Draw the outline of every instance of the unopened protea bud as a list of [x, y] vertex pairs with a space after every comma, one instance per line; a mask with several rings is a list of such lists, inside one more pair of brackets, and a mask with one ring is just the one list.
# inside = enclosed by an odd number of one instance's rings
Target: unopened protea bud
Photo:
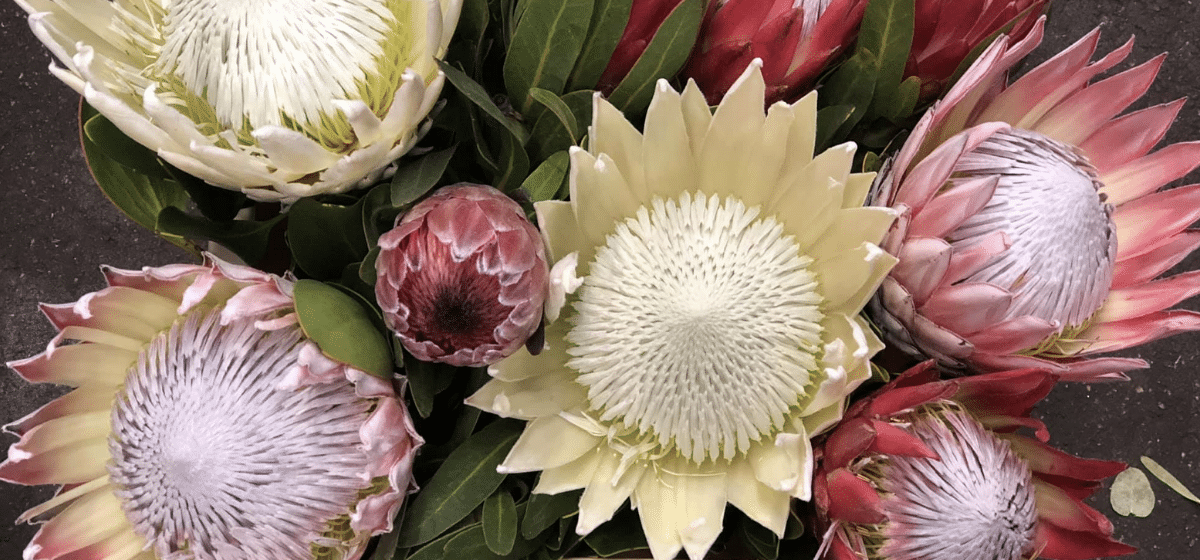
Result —
[[829, 61], [856, 37], [867, 2], [863, 0], [711, 0], [698, 39], [683, 75], [696, 81], [711, 105], [718, 103], [749, 63], [757, 58], [762, 60], [762, 74], [766, 84], [766, 101], [768, 105], [777, 101], [793, 102], [805, 93]]
[[109, 286], [72, 304], [43, 306], [43, 311], [60, 332], [41, 355], [7, 364], [29, 382], [73, 385], [77, 389], [6, 427], [21, 437], [0, 466], [0, 479], [17, 483], [63, 485], [58, 495], [24, 513], [19, 520], [45, 523], [23, 553], [26, 560], [81, 559], [357, 559], [373, 535], [389, 531], [404, 497], [413, 489], [411, 467], [420, 439], [388, 376], [374, 376], [330, 357], [303, 329], [289, 280], [214, 260], [205, 266], [175, 265], [132, 271], [106, 269]]
[[634, 0], [631, 6], [629, 18], [624, 31], [615, 48], [605, 69], [598, 82], [596, 89], [609, 93], [613, 91], [634, 66], [667, 17], [681, 4], [682, 0]]
[[420, 360], [441, 362], [459, 366], [483, 366], [509, 355], [525, 343], [541, 322], [548, 275], [544, 245], [536, 228], [527, 220], [521, 207], [495, 188], [480, 185], [460, 184], [443, 188], [398, 219], [395, 228], [381, 237], [376, 295], [387, 322], [408, 351]]
[[[1053, 388], [1055, 377], [1041, 370], [1015, 370], [950, 381], [937, 381], [930, 361], [904, 373], [887, 386], [851, 407], [845, 418], [816, 450], [818, 461], [813, 483], [819, 523], [826, 529], [820, 558], [835, 560], [1018, 560], [1039, 557], [1061, 560], [1078, 560], [1132, 553], [1136, 550], [1111, 539], [1112, 525], [1103, 515], [1080, 502], [1097, 488], [1099, 481], [1126, 468], [1122, 463], [1080, 459], [1047, 446], [1045, 426], [1027, 417], [1030, 408]], [[1036, 428], [1037, 440], [1014, 433], [1021, 425]]]

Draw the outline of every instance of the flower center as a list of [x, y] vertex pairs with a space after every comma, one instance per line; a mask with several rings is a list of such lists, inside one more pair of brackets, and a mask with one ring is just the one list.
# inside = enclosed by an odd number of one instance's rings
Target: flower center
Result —
[[774, 218], [755, 219], [760, 211], [734, 199], [685, 193], [677, 200], [656, 199], [617, 227], [597, 253], [575, 303], [574, 326], [568, 334], [570, 360], [600, 420], [616, 422], [652, 438], [667, 451], [673, 447], [698, 464], [707, 458], [731, 458], [747, 451], [751, 443], [781, 429], [790, 408], [797, 405], [820, 370], [822, 303], [814, 273], [806, 268], [812, 263]]
[[1037, 515], [1034, 488], [1029, 467], [1012, 452], [1008, 444], [997, 438], [968, 414], [956, 408], [935, 406], [919, 409], [911, 415], [909, 430], [939, 456], [941, 460], [896, 456], [890, 456], [865, 468], [863, 474], [876, 481], [884, 497], [882, 504], [889, 521], [882, 530], [883, 544], [874, 557], [892, 560], [1019, 560], [1032, 552]]
[[1082, 326], [1104, 302], [1111, 284], [1116, 253], [1116, 238], [1111, 206], [1105, 202], [1095, 168], [1077, 150], [1035, 132], [1017, 129], [994, 135], [973, 151], [962, 158], [956, 168], [956, 181], [982, 176], [999, 176], [999, 182], [988, 205], [947, 236], [957, 251], [979, 243], [986, 236], [1002, 230], [1009, 238], [1012, 246], [965, 281], [991, 283], [1012, 291], [1014, 297], [1006, 318], [1030, 315], [1070, 328]]
[[208, 135], [231, 129], [240, 143], [254, 145], [250, 131], [264, 125], [279, 125], [303, 131], [333, 149], [344, 148], [355, 141], [347, 120], [339, 116], [334, 100], [361, 99], [379, 116], [385, 115], [399, 84], [405, 66], [411, 62], [412, 2], [404, 0], [186, 0], [169, 3], [162, 14], [156, 42], [160, 44], [157, 60], [146, 70], [171, 103], [187, 115]]
[[311, 558], [310, 544], [319, 544], [331, 520], [351, 513], [360, 491], [371, 482], [361, 479], [367, 460], [358, 431], [370, 413], [370, 403], [356, 396], [353, 386], [345, 380], [292, 391], [278, 388], [286, 373], [297, 365], [301, 334], [297, 325], [274, 331], [259, 331], [250, 319], [221, 326], [219, 309], [194, 313], [150, 342], [119, 392], [113, 407], [109, 473], [135, 531], [149, 542], [159, 558], [187, 557], [200, 560], [277, 557], [284, 550], [289, 558]]

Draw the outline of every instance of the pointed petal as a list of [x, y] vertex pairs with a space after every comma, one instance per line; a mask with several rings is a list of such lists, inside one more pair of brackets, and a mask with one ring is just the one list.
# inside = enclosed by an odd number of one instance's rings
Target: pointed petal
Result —
[[773, 442], [765, 442], [751, 447], [747, 458], [758, 480], [774, 490], [786, 493], [807, 501], [811, 494], [812, 451], [807, 435], [783, 432], [776, 435]]
[[1183, 104], [1183, 99], [1155, 106], [1125, 115], [1105, 125], [1078, 146], [1102, 175], [1114, 169], [1146, 154], [1163, 139], [1168, 129], [1175, 119]]
[[926, 303], [918, 309], [918, 313], [945, 328], [961, 334], [970, 334], [997, 323], [1004, 317], [1013, 299], [1012, 293], [992, 284], [976, 282], [969, 282], [950, 286], [934, 292]]
[[686, 549], [691, 560], [698, 560], [704, 556], [721, 531], [726, 500], [726, 475], [722, 472], [688, 472], [695, 470], [684, 460], [668, 461], [656, 476], [644, 476], [634, 494], [643, 530], [655, 558], [673, 558], [680, 549]]
[[121, 508], [120, 501], [110, 492], [95, 492], [79, 499], [46, 523], [31, 540], [26, 550], [33, 550], [32, 559], [52, 559], [102, 541], [121, 531], [131, 531], [130, 527]]
[[772, 531], [778, 536], [782, 537], [789, 513], [790, 495], [772, 489], [758, 480], [746, 459], [736, 457], [731, 463], [726, 478], [729, 503], [743, 512], [747, 517]]
[[1126, 320], [1168, 308], [1183, 300], [1200, 293], [1200, 271], [1189, 271], [1169, 278], [1127, 288], [1110, 291], [1108, 297], [1094, 318], [1096, 322], [1104, 323]]
[[1143, 95], [1153, 82], [1166, 56], [1164, 53], [1136, 67], [1090, 85], [1068, 97], [1042, 117], [1032, 129], [1068, 145], [1077, 145]]
[[1118, 206], [1154, 192], [1163, 186], [1186, 175], [1200, 164], [1200, 142], [1184, 142], [1170, 145], [1152, 153], [1123, 164], [1100, 177], [1103, 187], [1100, 191], [1105, 194], [1110, 204]]
[[813, 270], [817, 275], [821, 290], [826, 299], [825, 312], [830, 313], [856, 313], [862, 309], [879, 286], [883, 279], [898, 260], [871, 243], [864, 243], [858, 247], [840, 255], [813, 263]]
[[1158, 246], [1162, 240], [1179, 232], [1200, 218], [1200, 184], [1180, 187], [1152, 194], [1118, 207], [1113, 214], [1113, 220], [1117, 229], [1118, 243], [1117, 260], [1122, 261], [1141, 254]]
[[911, 218], [909, 235], [915, 237], [943, 238], [959, 227], [962, 223], [982, 209], [991, 200], [999, 180], [999, 175], [991, 175], [961, 182], [932, 198], [927, 205]]
[[585, 488], [591, 481], [605, 451], [602, 447], [598, 447], [592, 452], [586, 453], [573, 461], [557, 467], [553, 467], [543, 470], [534, 489], [534, 493], [545, 494], [555, 494]]
[[577, 534], [584, 535], [588, 534], [601, 524], [610, 520], [617, 509], [625, 502], [640, 483], [647, 470], [646, 462], [636, 462], [618, 476], [621, 460], [621, 456], [610, 450], [600, 450], [600, 457], [590, 482], [586, 486], [579, 503], [579, 513], [576, 529]]
[[656, 91], [648, 108], [644, 128], [643, 152], [645, 161], [653, 163], [645, 168], [646, 184], [649, 194], [665, 198], [677, 196], [682, 189], [686, 189], [698, 184], [696, 177], [698, 166], [693, 154], [698, 151], [692, 144], [697, 141], [689, 136], [682, 96], [671, 89], [666, 80], [659, 80], [656, 85]]
[[1113, 288], [1118, 289], [1137, 285], [1151, 280], [1179, 263], [1200, 245], [1200, 230], [1190, 229], [1159, 240], [1143, 253], [1123, 259], [1118, 258], [1114, 268]]
[[1033, 347], [1040, 343], [1053, 334], [1061, 330], [1061, 326], [1040, 318], [1032, 316], [1020, 316], [989, 325], [965, 336], [975, 347], [978, 351], [994, 354], [1016, 353]]
[[598, 158], [605, 153], [625, 182], [626, 191], [599, 195], [602, 196], [621, 196], [627, 198], [628, 205], [634, 208], [650, 203], [650, 196], [643, 162], [644, 142], [643, 135], [627, 120], [624, 114], [598, 94], [594, 97], [593, 108], [593, 123], [589, 130], [589, 151]]
[[1200, 313], [1191, 311], [1177, 310], [1170, 310], [1151, 313], [1134, 318], [1116, 322], [1096, 324], [1079, 335], [1082, 340], [1095, 340], [1089, 346], [1084, 342], [1082, 350], [1087, 353], [1105, 353], [1135, 346], [1179, 333], [1200, 330]]
[[[529, 423], [501, 465], [496, 469], [500, 472], [507, 473], [529, 472], [558, 467], [574, 461], [600, 444], [603, 438], [592, 435], [559, 416], [559, 415], [538, 418]], [[550, 441], [556, 442], [553, 446], [545, 445]]]
[[898, 253], [898, 263], [891, 272], [891, 277], [900, 283], [912, 297], [913, 304], [917, 306], [923, 305], [938, 286], [943, 284], [943, 278], [953, 257], [951, 246], [942, 239], [923, 237], [915, 237], [906, 241]]
[[320, 171], [332, 166], [338, 159], [338, 155], [330, 152], [304, 134], [280, 126], [268, 125], [255, 130], [252, 134], [266, 153], [271, 162], [282, 170], [300, 176]]
[[967, 278], [988, 264], [1013, 245], [1010, 238], [1004, 231], [998, 231], [980, 238], [979, 242], [967, 248], [954, 251], [942, 279], [942, 284], [952, 284]]
[[876, 524], [884, 522], [886, 518], [879, 495], [871, 485], [866, 481], [844, 468], [839, 468], [829, 473], [826, 478], [830, 496], [837, 498], [830, 501], [828, 514], [831, 519], [852, 523], [867, 524]]
[[583, 386], [574, 382], [575, 375], [564, 371], [556, 373], [536, 375], [514, 382], [494, 380], [487, 383], [465, 401], [469, 405], [491, 412], [499, 416], [531, 420], [545, 416], [551, 416], [565, 410], [569, 410], [586, 401], [587, 393]]

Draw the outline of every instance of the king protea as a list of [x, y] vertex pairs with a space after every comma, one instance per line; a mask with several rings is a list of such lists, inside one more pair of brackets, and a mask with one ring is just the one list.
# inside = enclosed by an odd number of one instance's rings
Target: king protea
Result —
[[256, 200], [283, 200], [322, 193], [343, 191], [374, 182], [387, 165], [408, 151], [423, 133], [423, 121], [438, 98], [444, 79], [435, 62], [444, 54], [457, 22], [462, 0], [317, 0], [306, 2], [271, 0], [256, 2], [182, 0], [74, 2], [66, 0], [16, 0], [28, 12], [32, 29], [63, 66], [51, 65], [51, 71], [124, 132], [174, 166], [215, 186], [242, 191]]
[[[823, 532], [823, 558], [830, 560], [1020, 560], [1039, 557], [1058, 560], [1079, 560], [1133, 553], [1136, 549], [1112, 540], [1112, 524], [1100, 513], [1081, 502], [1099, 487], [1099, 481], [1125, 470], [1122, 463], [1076, 458], [1047, 445], [1048, 433], [1042, 423], [1028, 417], [1029, 410], [1051, 390], [1057, 378], [1041, 370], [1014, 370], [940, 382], [930, 361], [899, 375], [893, 382], [855, 404], [847, 412], [845, 418], [815, 450], [819, 458], [813, 487], [819, 527]], [[1016, 433], [1022, 427], [1034, 428], [1035, 439]]]
[[1181, 143], [1151, 153], [1174, 119], [1182, 100], [1117, 116], [1148, 89], [1163, 60], [1162, 56], [1101, 81], [1091, 79], [1120, 62], [1131, 51], [1131, 42], [1089, 65], [1099, 37], [1098, 30], [1009, 85], [1006, 72], [1033, 49], [1043, 36], [1040, 22], [1026, 39], [1014, 44], [1004, 37], [988, 48], [949, 93], [926, 114], [875, 185], [874, 203], [890, 205], [902, 213], [883, 246], [901, 259], [869, 307], [889, 344], [914, 356], [935, 358], [944, 369], [965, 373], [1028, 367], [1051, 368], [1066, 379], [1087, 380], [1123, 377], [1122, 371], [1145, 366], [1144, 360], [1091, 357], [1200, 327], [1200, 313], [1167, 309], [1200, 290], [1200, 273], [1190, 272], [1154, 281], [1200, 244], [1200, 233], [1185, 229], [1200, 216], [1200, 185], [1159, 190], [1200, 164], [1200, 143]]
[[109, 286], [69, 304], [41, 307], [59, 332], [43, 354], [7, 364], [29, 382], [71, 385], [75, 390], [6, 427], [21, 437], [0, 466], [0, 479], [27, 485], [54, 484], [62, 487], [58, 495], [24, 513], [19, 520], [45, 523], [24, 551], [25, 560], [82, 559], [357, 559], [372, 536], [389, 530], [405, 496], [413, 489], [411, 466], [421, 440], [391, 382], [330, 358], [300, 327], [289, 280], [214, 260], [204, 265], [172, 265], [135, 271], [104, 269]]

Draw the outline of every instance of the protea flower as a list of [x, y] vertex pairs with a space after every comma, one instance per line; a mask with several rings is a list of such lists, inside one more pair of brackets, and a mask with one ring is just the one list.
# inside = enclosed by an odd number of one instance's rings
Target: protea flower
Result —
[[1113, 118], [1147, 90], [1164, 58], [1160, 57], [1097, 83], [1089, 80], [1121, 61], [1129, 53], [1132, 42], [1089, 65], [1099, 35], [1097, 30], [1009, 86], [1004, 73], [1041, 41], [1040, 22], [1026, 39], [1015, 44], [1000, 38], [922, 119], [876, 186], [875, 203], [895, 206], [903, 214], [883, 245], [901, 260], [869, 307], [889, 343], [915, 356], [935, 358], [943, 368], [961, 373], [1028, 367], [1052, 368], [1066, 379], [1083, 380], [1123, 377], [1122, 371], [1145, 366], [1144, 360], [1088, 357], [1200, 327], [1200, 313], [1165, 309], [1200, 290], [1200, 274], [1191, 272], [1161, 280], [1151, 280], [1180, 261], [1200, 243], [1197, 232], [1184, 229], [1200, 216], [1200, 184], [1155, 192], [1200, 164], [1200, 143], [1177, 144], [1149, 154], [1171, 124], [1182, 102], [1172, 102]]
[[[1079, 560], [1133, 553], [1137, 550], [1111, 539], [1112, 525], [1103, 515], [1081, 502], [1105, 479], [1125, 469], [1122, 463], [1077, 458], [1050, 447], [1045, 426], [1027, 416], [1032, 406], [1049, 392], [1057, 379], [1042, 370], [1014, 370], [939, 382], [930, 361], [909, 370], [871, 396], [855, 403], [815, 453], [819, 456], [814, 488], [819, 523], [825, 528], [822, 558], [839, 560], [1018, 560], [1039, 557], [1060, 560]], [[1015, 433], [1021, 427], [1035, 428], [1037, 440]]]
[[694, 81], [680, 94], [659, 80], [641, 133], [601, 96], [595, 97], [588, 149], [571, 149], [570, 202], [546, 201], [535, 205], [540, 225], [554, 259], [544, 350], [536, 357], [522, 350], [489, 368], [493, 379], [467, 401], [494, 414], [530, 421], [500, 468], [506, 472], [543, 471], [534, 492], [552, 494], [583, 488], [576, 531], [585, 535], [610, 518], [627, 498], [637, 510], [654, 558], [666, 560], [684, 549], [693, 560], [703, 556], [720, 533], [726, 502], [778, 534], [783, 534], [791, 498], [809, 499], [812, 461], [809, 438], [838, 421], [848, 394], [870, 376], [869, 360], [882, 346], [858, 313], [895, 260], [876, 246], [895, 216], [890, 209], [862, 206], [871, 176], [850, 173], [854, 144], [839, 145], [813, 158], [816, 104], [814, 93], [793, 104], [775, 103], [764, 116], [765, 86], [757, 59], [746, 69], [713, 114]]
[[7, 427], [21, 437], [0, 466], [0, 479], [23, 484], [60, 484], [59, 495], [23, 514], [20, 520], [46, 522], [25, 550], [25, 560], [81, 558], [195, 558], [358, 558], [371, 535], [388, 531], [405, 495], [412, 489], [411, 464], [421, 441], [391, 383], [331, 359], [301, 330], [293, 306], [291, 282], [255, 270], [215, 261], [203, 266], [176, 265], [132, 271], [104, 269], [109, 286], [70, 304], [41, 307], [60, 332], [42, 355], [7, 364], [28, 381], [71, 385], [78, 388]]
[[377, 261], [376, 296], [389, 327], [412, 355], [421, 360], [443, 362], [458, 366], [481, 366], [491, 364], [517, 351], [541, 324], [547, 289], [547, 262], [542, 238], [518, 204], [493, 187], [463, 183], [442, 188], [397, 219], [396, 227], [379, 238], [381, 251]]
[[173, 165], [216, 186], [241, 191], [257, 200], [278, 200], [346, 190], [374, 182], [388, 164], [409, 150], [423, 132], [422, 122], [439, 96], [443, 78], [434, 61], [443, 55], [457, 22], [462, 0], [334, 0], [299, 3], [282, 0], [258, 2], [149, 1], [120, 0], [88, 3], [86, 9], [66, 0], [16, 0], [30, 15], [31, 28], [64, 66], [50, 69], [125, 133]]
[[611, 93], [634, 66], [666, 18], [681, 4], [683, 0], [633, 0], [628, 22], [604, 71], [598, 81], [596, 89]]
[[950, 79], [972, 50], [1007, 26], [1011, 26], [1007, 33], [1011, 41], [1018, 41], [1026, 36], [1049, 4], [1048, 0], [917, 0], [915, 4], [914, 35], [904, 77], [915, 76], [921, 78], [921, 99], [931, 99], [940, 95], [949, 85]]
[[866, 0], [710, 0], [700, 34], [683, 75], [697, 81], [710, 103], [716, 104], [739, 76], [750, 60], [758, 58], [763, 61], [762, 73], [767, 85], [766, 103], [795, 100], [808, 90], [829, 61], [855, 38], [866, 6]]

